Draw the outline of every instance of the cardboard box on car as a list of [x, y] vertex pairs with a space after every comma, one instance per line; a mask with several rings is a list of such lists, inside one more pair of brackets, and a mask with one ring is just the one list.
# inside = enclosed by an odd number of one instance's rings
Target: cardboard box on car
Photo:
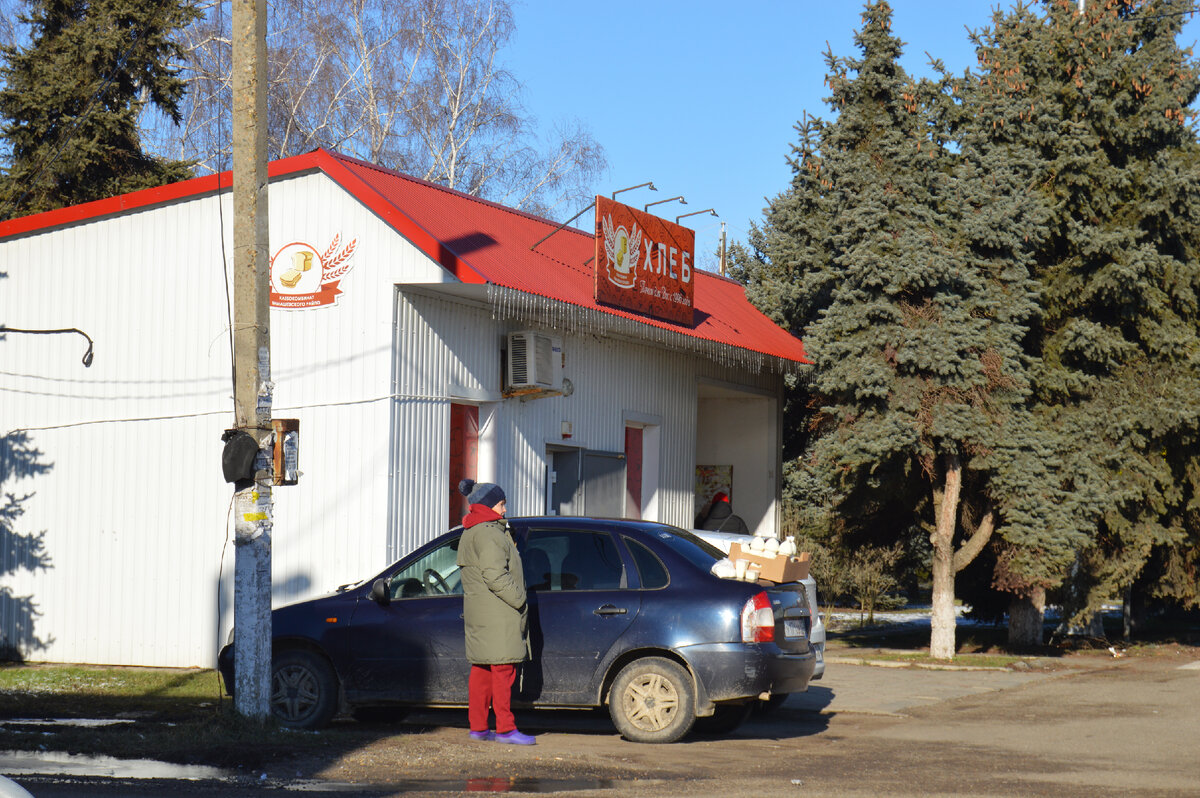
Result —
[[733, 543], [730, 549], [729, 558], [732, 562], [743, 558], [753, 567], [759, 568], [759, 578], [778, 583], [791, 582], [801, 580], [808, 576], [811, 553], [801, 552], [794, 556], [773, 555], [762, 552], [754, 552], [738, 543]]

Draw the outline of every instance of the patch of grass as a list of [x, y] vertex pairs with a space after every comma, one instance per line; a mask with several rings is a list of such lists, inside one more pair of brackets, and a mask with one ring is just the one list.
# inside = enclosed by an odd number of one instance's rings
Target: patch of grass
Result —
[[74, 665], [6, 665], [0, 668], [0, 718], [66, 718], [134, 716], [147, 713], [163, 714], [175, 717], [218, 705], [222, 702], [219, 678], [214, 670], [86, 666]]
[[[360, 745], [364, 739], [379, 734], [354, 723], [337, 724], [321, 733], [297, 732], [249, 720], [235, 713], [230, 698], [220, 696], [218, 676], [213, 670], [51, 665], [7, 665], [0, 668], [0, 718], [4, 719], [5, 747], [15, 750], [48, 750], [123, 758], [148, 758], [183, 764], [204, 764], [222, 767], [259, 767], [269, 762]], [[119, 719], [127, 722], [101, 726], [23, 724], [20, 720], [75, 719]]]
[[152, 696], [183, 698], [194, 697], [213, 697], [217, 688], [216, 671], [200, 669], [113, 667], [78, 665], [25, 665], [9, 664], [0, 667], [0, 691], [20, 690], [33, 693], [100, 693], [108, 695], [129, 697]]
[[[302, 761], [306, 772], [316, 772], [326, 764], [384, 739], [399, 739], [423, 732], [417, 725], [390, 723], [361, 723], [344, 718], [317, 732], [287, 730], [272, 722], [260, 723], [236, 714], [231, 698], [221, 695], [218, 676], [214, 670], [26, 664], [0, 666], [0, 728], [6, 749], [109, 756], [121, 759], [151, 759], [179, 764], [209, 765], [226, 769], [261, 769], [277, 764], [291, 771]], [[25, 720], [118, 719], [126, 722], [100, 726], [21, 723]]]

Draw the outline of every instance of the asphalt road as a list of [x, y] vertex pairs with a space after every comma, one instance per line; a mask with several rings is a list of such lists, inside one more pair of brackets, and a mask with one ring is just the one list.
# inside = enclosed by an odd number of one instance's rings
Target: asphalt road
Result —
[[106, 777], [21, 773], [0, 755], [0, 769], [39, 798], [66, 796], [224, 796], [230, 798], [279, 794], [358, 796], [463, 795], [476, 792], [552, 793], [592, 798], [639, 796], [721, 796], [725, 798], [772, 796], [1079, 796], [1200, 796], [1200, 662], [1194, 649], [1148, 657], [1092, 660], [1086, 668], [1050, 672], [952, 671], [876, 667], [831, 661], [825, 678], [769, 715], [754, 717], [729, 738], [693, 738], [668, 746], [635, 745], [621, 740], [598, 713], [532, 713], [519, 718], [524, 730], [537, 734], [538, 746], [518, 747], [467, 743], [463, 713], [426, 713], [385, 734], [367, 748], [329, 760], [288, 763], [266, 773], [222, 774], [185, 780]]

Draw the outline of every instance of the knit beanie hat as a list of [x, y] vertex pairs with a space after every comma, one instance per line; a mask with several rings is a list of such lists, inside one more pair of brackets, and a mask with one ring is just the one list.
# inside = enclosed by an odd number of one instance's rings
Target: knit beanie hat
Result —
[[458, 488], [460, 493], [467, 497], [469, 504], [473, 505], [477, 504], [489, 507], [493, 507], [502, 501], [506, 501], [505, 493], [498, 485], [491, 483], [478, 483], [470, 479], [464, 479], [459, 484]]

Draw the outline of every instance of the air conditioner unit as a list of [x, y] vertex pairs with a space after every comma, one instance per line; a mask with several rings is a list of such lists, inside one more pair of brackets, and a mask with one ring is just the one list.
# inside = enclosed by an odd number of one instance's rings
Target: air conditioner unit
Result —
[[507, 384], [509, 389], [521, 391], [561, 391], [563, 386], [562, 366], [563, 362], [562, 339], [533, 331], [511, 332], [508, 337]]

